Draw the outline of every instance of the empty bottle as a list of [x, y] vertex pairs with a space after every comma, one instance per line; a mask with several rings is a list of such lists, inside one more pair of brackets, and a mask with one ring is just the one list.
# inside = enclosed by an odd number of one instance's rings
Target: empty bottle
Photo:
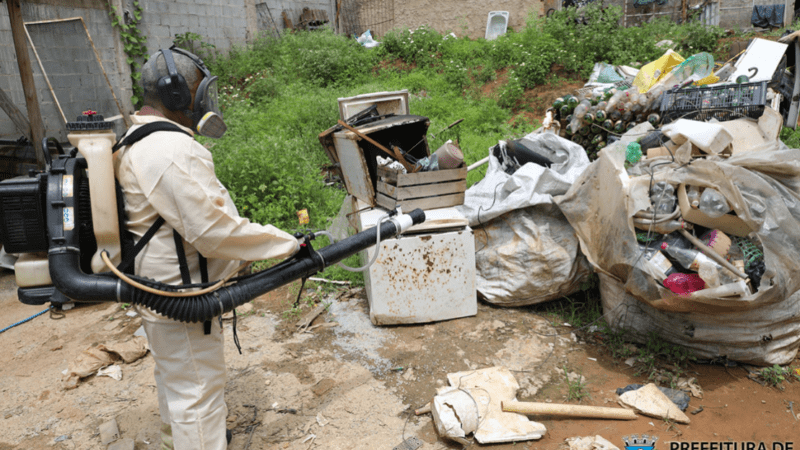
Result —
[[706, 188], [700, 197], [698, 206], [699, 210], [709, 217], [713, 218], [717, 218], [729, 213], [731, 209], [725, 197], [718, 191], [712, 188]]
[[657, 268], [664, 274], [664, 278], [677, 271], [669, 260], [664, 255], [660, 250], [658, 246], [642, 244], [640, 242], [639, 247], [641, 252], [643, 252], [643, 257]]
[[689, 186], [686, 188], [687, 198], [690, 205], [693, 209], [697, 209], [699, 206], [700, 197], [699, 186]]
[[[701, 276], [706, 275], [703, 280], [715, 287], [720, 284], [725, 284], [737, 281], [739, 278], [734, 275], [701, 252], [695, 249], [682, 249], [668, 244], [665, 242], [661, 244], [661, 249], [665, 251], [682, 266], [687, 269], [692, 271], [701, 272]], [[715, 274], [715, 282], [709, 283], [709, 276], [703, 273], [709, 268]]]
[[656, 214], [668, 215], [674, 212], [675, 208], [675, 200], [676, 200], [674, 187], [669, 183], [661, 181], [654, 184], [651, 190], [650, 198]]

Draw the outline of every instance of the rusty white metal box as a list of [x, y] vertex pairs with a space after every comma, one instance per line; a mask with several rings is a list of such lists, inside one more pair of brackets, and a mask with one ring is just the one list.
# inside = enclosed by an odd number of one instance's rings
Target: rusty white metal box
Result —
[[[431, 223], [418, 225], [410, 230], [417, 234], [408, 234], [381, 242], [381, 249], [377, 260], [365, 273], [365, 282], [372, 323], [376, 325], [423, 323], [453, 319], [477, 314], [477, 301], [475, 285], [475, 254], [473, 233], [465, 218], [452, 207], [426, 211]], [[359, 214], [358, 224], [360, 231], [372, 227], [387, 210], [377, 208]], [[362, 260], [367, 261], [372, 257], [376, 248], [374, 246], [362, 253]]]

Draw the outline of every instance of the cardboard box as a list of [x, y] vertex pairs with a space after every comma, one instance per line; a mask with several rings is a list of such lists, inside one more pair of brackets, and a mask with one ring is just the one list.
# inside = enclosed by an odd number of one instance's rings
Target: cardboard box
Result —
[[729, 235], [745, 237], [751, 232], [757, 230], [752, 230], [746, 223], [737, 216], [733, 214], [726, 214], [718, 218], [712, 218], [706, 215], [698, 209], [693, 209], [690, 204], [687, 197], [685, 184], [681, 184], [678, 189], [678, 199], [683, 220], [692, 223], [713, 229], [717, 229]]

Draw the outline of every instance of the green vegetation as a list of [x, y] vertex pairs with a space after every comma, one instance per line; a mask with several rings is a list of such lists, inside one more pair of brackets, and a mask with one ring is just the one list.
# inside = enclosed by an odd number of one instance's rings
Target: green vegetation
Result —
[[580, 401], [584, 398], [589, 397], [589, 393], [586, 389], [586, 383], [582, 373], [578, 373], [576, 379], [571, 379], [565, 365], [562, 369], [563, 370], [568, 390], [566, 398], [566, 401], [576, 400]]
[[137, 25], [142, 21], [143, 8], [138, 0], [132, 2], [133, 9], [130, 14], [123, 18], [115, 6], [109, 4], [110, 9], [108, 13], [111, 20], [111, 25], [119, 31], [126, 56], [127, 54], [126, 63], [130, 66], [133, 94], [130, 100], [135, 107], [140, 107], [143, 100], [143, 89], [140, 83], [141, 75], [139, 71], [141, 67], [141, 62], [148, 56], [147, 52], [146, 43], [147, 39], [142, 34]]
[[760, 369], [759, 375], [768, 386], [777, 387], [783, 389], [782, 383], [787, 380], [800, 381], [800, 370], [789, 367], [782, 367], [776, 364], [771, 367]]

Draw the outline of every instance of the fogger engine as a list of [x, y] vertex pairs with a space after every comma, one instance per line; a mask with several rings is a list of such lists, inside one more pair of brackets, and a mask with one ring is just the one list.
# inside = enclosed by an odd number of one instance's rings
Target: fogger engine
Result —
[[[61, 303], [72, 301], [57, 290], [53, 283], [48, 255], [50, 249], [67, 247], [79, 254], [79, 268], [83, 273], [92, 274], [100, 270], [93, 270], [92, 259], [96, 269], [103, 267], [98, 251], [98, 243], [117, 254], [119, 247], [119, 224], [111, 149], [116, 139], [112, 123], [104, 121], [103, 117], [90, 111], [67, 125], [69, 141], [75, 148], [67, 155], [55, 138], [44, 139], [45, 169], [31, 173], [27, 177], [19, 177], [0, 182], [0, 237], [4, 249], [7, 253], [19, 255], [15, 268], [19, 300], [25, 304], [40, 305], [48, 302]], [[60, 155], [53, 161], [49, 151], [50, 144], [54, 144]]]
[[0, 238], [7, 253], [20, 254], [15, 268], [19, 300], [24, 303], [35, 305], [50, 303], [113, 301], [142, 305], [173, 319], [185, 322], [203, 322], [233, 309], [256, 297], [295, 280], [308, 277], [385, 239], [398, 235], [414, 225], [425, 221], [425, 213], [419, 209], [392, 217], [379, 225], [317, 250], [312, 249], [313, 233], [306, 235], [300, 253], [266, 270], [240, 278], [230, 283], [212, 282], [195, 285], [200, 291], [187, 292], [180, 286], [169, 285], [134, 275], [118, 276], [108, 270], [100, 254], [120, 255], [120, 221], [125, 219], [117, 204], [112, 152], [116, 137], [111, 124], [92, 112], [67, 125], [69, 142], [76, 148], [67, 155], [56, 142], [59, 155], [54, 161], [47, 155], [45, 169], [31, 173], [29, 177], [0, 181]]

